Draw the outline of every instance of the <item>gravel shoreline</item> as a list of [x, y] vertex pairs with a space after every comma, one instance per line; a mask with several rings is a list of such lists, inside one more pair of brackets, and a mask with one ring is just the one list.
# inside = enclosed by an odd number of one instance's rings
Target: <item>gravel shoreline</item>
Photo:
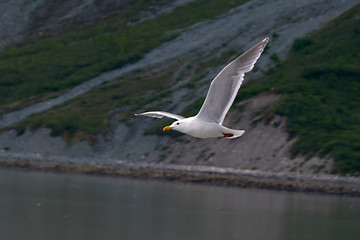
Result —
[[218, 185], [227, 186], [235, 186], [245, 188], [255, 188], [286, 191], [303, 192], [326, 194], [345, 195], [349, 196], [360, 197], [360, 178], [353, 177], [325, 176], [306, 176], [293, 173], [275, 173], [227, 168], [204, 166], [170, 165], [146, 163], [137, 163], [123, 162], [116, 164], [107, 164], [103, 165], [93, 164], [84, 164], [69, 162], [62, 162], [16, 159], [0, 158], [0, 167], [16, 169], [44, 171], [50, 172], [77, 173], [89, 175], [129, 177], [133, 178], [154, 179]]

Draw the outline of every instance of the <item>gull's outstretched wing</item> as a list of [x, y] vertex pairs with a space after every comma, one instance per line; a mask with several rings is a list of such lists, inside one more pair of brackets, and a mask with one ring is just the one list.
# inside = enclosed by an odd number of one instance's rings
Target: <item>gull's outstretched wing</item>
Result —
[[207, 95], [202, 107], [197, 115], [197, 117], [203, 120], [208, 121], [213, 121], [218, 123], [221, 125], [224, 119], [236, 96], [239, 89], [244, 78], [244, 74], [252, 70], [257, 60], [260, 56], [264, 49], [269, 39], [270, 38], [266, 38], [260, 42], [236, 59], [229, 64], [215, 77], [211, 83], [210, 88]]
[[182, 116], [171, 113], [160, 111], [149, 111], [151, 112], [146, 112], [138, 114], [135, 114], [135, 116], [145, 116], [157, 118], [161, 118], [165, 117], [174, 119], [178, 120], [185, 119]]

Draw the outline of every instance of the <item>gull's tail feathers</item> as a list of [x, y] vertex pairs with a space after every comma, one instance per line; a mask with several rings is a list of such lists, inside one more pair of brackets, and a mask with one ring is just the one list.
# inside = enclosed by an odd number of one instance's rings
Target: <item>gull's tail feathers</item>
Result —
[[245, 131], [243, 130], [239, 130], [231, 129], [224, 127], [222, 127], [222, 131], [224, 138], [231, 139], [237, 138], [241, 136], [242, 136]]

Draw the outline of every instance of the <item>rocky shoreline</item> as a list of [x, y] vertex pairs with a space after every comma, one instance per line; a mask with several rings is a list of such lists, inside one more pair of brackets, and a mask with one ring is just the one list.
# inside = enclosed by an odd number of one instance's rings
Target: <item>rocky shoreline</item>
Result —
[[276, 190], [313, 193], [342, 195], [360, 197], [360, 178], [352, 177], [343, 177], [327, 175], [321, 176], [309, 176], [299, 175], [295, 173], [275, 173], [227, 168], [204, 166], [170, 165], [166, 164], [138, 163], [123, 162], [115, 164], [97, 165], [99, 164], [82, 164], [70, 162], [66, 163], [62, 162], [16, 159], [0, 158], [0, 167], [16, 169], [66, 173], [77, 173], [89, 175], [110, 176], [126, 177], [146, 179], [154, 179], [195, 183], [219, 185], [224, 186], [233, 186], [245, 188], [254, 188]]

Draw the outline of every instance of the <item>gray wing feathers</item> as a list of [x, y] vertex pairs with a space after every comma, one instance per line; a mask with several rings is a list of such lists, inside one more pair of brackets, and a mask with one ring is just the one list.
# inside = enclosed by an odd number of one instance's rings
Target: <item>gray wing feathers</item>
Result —
[[178, 120], [185, 119], [182, 116], [171, 113], [160, 111], [149, 111], [151, 112], [146, 112], [138, 114], [135, 114], [135, 116], [144, 116], [157, 118], [161, 118], [165, 117], [174, 119]]
[[260, 42], [236, 59], [229, 64], [215, 77], [211, 84], [206, 98], [203, 105], [198, 114], [197, 117], [201, 118], [207, 121], [213, 121], [222, 124], [225, 117], [235, 98], [244, 78], [244, 74], [252, 70], [257, 60], [260, 56], [264, 49], [268, 41], [268, 38], [266, 38]]

